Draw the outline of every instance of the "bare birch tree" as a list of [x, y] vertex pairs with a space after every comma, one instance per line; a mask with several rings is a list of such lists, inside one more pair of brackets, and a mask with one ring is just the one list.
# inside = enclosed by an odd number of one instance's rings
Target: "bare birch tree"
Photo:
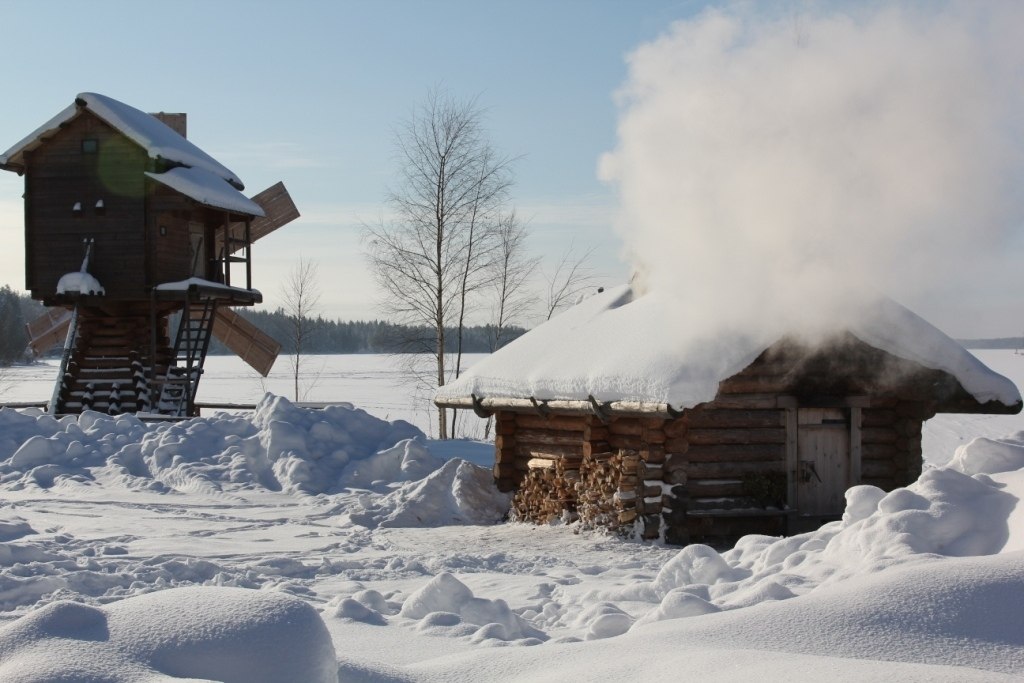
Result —
[[[482, 130], [482, 112], [473, 99], [462, 103], [439, 91], [432, 91], [396, 133], [396, 147], [400, 166], [398, 183], [387, 197], [395, 218], [366, 227], [367, 255], [378, 284], [385, 293], [388, 312], [397, 321], [414, 327], [427, 326], [435, 332], [430, 344], [434, 361], [433, 386], [444, 386], [451, 369], [446, 365], [447, 327], [455, 327], [459, 342], [471, 294], [483, 285], [483, 275], [492, 253], [494, 215], [506, 196], [511, 179], [509, 158], [496, 155]], [[448, 438], [447, 411], [438, 411], [438, 438]]]
[[545, 273], [544, 278], [546, 283], [545, 302], [546, 319], [550, 319], [556, 312], [574, 303], [577, 298], [595, 285], [597, 278], [589, 262], [593, 252], [593, 247], [580, 254], [575, 253], [575, 244], [571, 244], [561, 257], [554, 270], [551, 274]]
[[474, 197], [470, 204], [465, 228], [467, 232], [467, 248], [459, 294], [459, 311], [456, 325], [457, 343], [453, 377], [458, 378], [461, 373], [465, 320], [470, 296], [489, 280], [493, 269], [492, 264], [499, 258], [502, 241], [500, 208], [512, 183], [508, 171], [509, 159], [496, 160], [492, 150], [486, 148], [481, 151], [481, 162], [476, 170], [479, 175]]
[[531, 310], [536, 300], [535, 296], [526, 285], [532, 277], [541, 258], [528, 256], [525, 250], [527, 233], [514, 210], [499, 218], [497, 229], [497, 240], [491, 270], [491, 282], [494, 289], [494, 308], [492, 319], [494, 330], [490, 343], [491, 351], [497, 350], [502, 345], [508, 327], [518, 321]]
[[321, 295], [318, 279], [318, 263], [300, 256], [299, 261], [290, 272], [283, 288], [283, 308], [288, 320], [289, 340], [293, 347], [293, 354], [289, 356], [294, 385], [294, 400], [298, 401], [305, 397], [300, 392], [300, 376], [304, 358], [304, 354], [314, 330], [314, 321], [313, 314], [319, 303]]

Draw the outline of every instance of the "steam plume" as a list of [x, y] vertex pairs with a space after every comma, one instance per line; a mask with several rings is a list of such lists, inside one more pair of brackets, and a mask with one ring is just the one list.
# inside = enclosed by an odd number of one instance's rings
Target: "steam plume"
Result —
[[996, 249], [1011, 228], [1021, 229], [1024, 131], [1024, 4], [967, 2], [874, 8], [857, 15], [836, 13], [766, 16], [750, 4], [733, 11], [709, 11], [693, 20], [677, 22], [661, 37], [629, 55], [630, 77], [618, 96], [622, 110], [618, 147], [601, 159], [601, 176], [617, 185], [622, 205], [621, 230], [629, 257], [650, 287], [673, 290], [690, 323], [707, 331], [724, 326], [770, 329], [783, 325], [814, 330], [868, 291], [912, 299]]

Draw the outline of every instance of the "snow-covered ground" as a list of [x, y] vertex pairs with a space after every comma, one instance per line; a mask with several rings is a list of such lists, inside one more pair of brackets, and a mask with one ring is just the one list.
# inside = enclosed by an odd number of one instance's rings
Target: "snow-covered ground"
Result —
[[[0, 411], [0, 627], [0, 681], [319, 681], [658, 680], [701, 676], [713, 680], [1019, 680], [1024, 674], [1024, 505], [1024, 417], [942, 416], [926, 424], [927, 461], [950, 468], [929, 468], [915, 485], [886, 495], [868, 486], [850, 490], [845, 520], [791, 539], [748, 537], [723, 554], [706, 547], [671, 548], [623, 540], [566, 526], [538, 527], [498, 522], [508, 501], [491, 487], [489, 472], [461, 458], [486, 464], [492, 455], [486, 444], [426, 440], [417, 426], [430, 427], [428, 414], [419, 415], [382, 357], [355, 357], [356, 367], [326, 366], [311, 400], [343, 399], [355, 404], [313, 412], [271, 397], [251, 416], [209, 416], [177, 424], [145, 425], [132, 417], [91, 414], [59, 421], [30, 412]], [[1024, 384], [1024, 357], [1000, 351], [978, 353], [990, 367]], [[225, 393], [202, 399], [247, 401], [263, 388], [252, 378], [227, 374]], [[9, 383], [4, 400], [42, 398], [49, 387], [25, 397], [29, 379]], [[218, 388], [216, 364], [203, 381], [206, 392]], [[410, 416], [417, 425], [384, 420]]]

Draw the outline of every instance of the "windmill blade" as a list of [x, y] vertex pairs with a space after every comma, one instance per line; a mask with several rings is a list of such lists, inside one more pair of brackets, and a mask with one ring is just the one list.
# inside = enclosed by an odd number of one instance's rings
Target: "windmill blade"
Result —
[[57, 345], [63, 343], [66, 338], [72, 317], [72, 313], [69, 309], [51, 308], [46, 310], [43, 314], [26, 324], [26, 329], [29, 337], [28, 348], [35, 357], [39, 357]]
[[281, 349], [281, 345], [275, 340], [233, 310], [223, 307], [218, 307], [214, 319], [212, 332], [215, 337], [263, 376], [268, 375]]
[[[296, 219], [300, 214], [283, 182], [279, 182], [250, 198], [264, 210], [265, 216], [255, 218], [250, 225], [250, 239], [254, 242]], [[244, 223], [232, 223], [231, 228], [231, 234], [238, 237], [244, 234]], [[241, 246], [234, 246], [233, 251], [241, 250]]]

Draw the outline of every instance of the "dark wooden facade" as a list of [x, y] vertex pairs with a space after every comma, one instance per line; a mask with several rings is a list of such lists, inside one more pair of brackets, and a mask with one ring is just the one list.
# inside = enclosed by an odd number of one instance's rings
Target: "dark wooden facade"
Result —
[[978, 404], [949, 373], [926, 368], [866, 345], [851, 335], [842, 335], [823, 347], [810, 348], [789, 340], [776, 343], [742, 371], [721, 382], [715, 399], [675, 414], [659, 414], [603, 412], [599, 403], [587, 412], [557, 409], [558, 401], [496, 410], [496, 482], [501, 489], [515, 492], [513, 511], [518, 518], [538, 522], [568, 517], [589, 525], [618, 528], [674, 544], [727, 542], [747, 533], [781, 534], [802, 531], [842, 515], [846, 488], [867, 483], [888, 490], [909, 484], [920, 475], [922, 422], [939, 412], [1018, 412], [1021, 405]]
[[[30, 323], [31, 347], [37, 354], [64, 340], [64, 354], [50, 406], [51, 412], [152, 412], [175, 416], [194, 414], [194, 399], [211, 336], [227, 337], [233, 350], [265, 376], [281, 346], [233, 313], [226, 307], [260, 303], [262, 295], [252, 287], [251, 249], [254, 219], [258, 235], [263, 236], [298, 217], [298, 212], [281, 182], [250, 199], [241, 194], [242, 183], [234, 174], [185, 139], [187, 124], [185, 114], [148, 114], [96, 93], [81, 93], [70, 106], [0, 157], [0, 167], [25, 177], [26, 289], [44, 304], [65, 309]], [[97, 280], [103, 291], [96, 290], [81, 271]], [[89, 292], [76, 292], [82, 282], [90, 283]], [[180, 321], [175, 331], [169, 324], [175, 315]], [[59, 284], [70, 273], [70, 287]]]
[[[215, 252], [218, 230], [223, 234], [224, 226], [245, 221], [247, 217], [209, 208], [150, 179], [145, 173], [162, 171], [161, 161], [149, 158], [146, 151], [86, 109], [56, 131], [38, 148], [25, 152], [25, 207], [26, 289], [46, 304], [62, 304], [56, 285], [64, 274], [80, 270], [85, 251], [84, 240], [94, 240], [88, 270], [104, 287], [107, 300], [145, 300], [154, 285], [196, 277], [221, 283], [225, 278], [225, 254]], [[236, 277], [238, 284], [247, 285], [244, 278]]]

